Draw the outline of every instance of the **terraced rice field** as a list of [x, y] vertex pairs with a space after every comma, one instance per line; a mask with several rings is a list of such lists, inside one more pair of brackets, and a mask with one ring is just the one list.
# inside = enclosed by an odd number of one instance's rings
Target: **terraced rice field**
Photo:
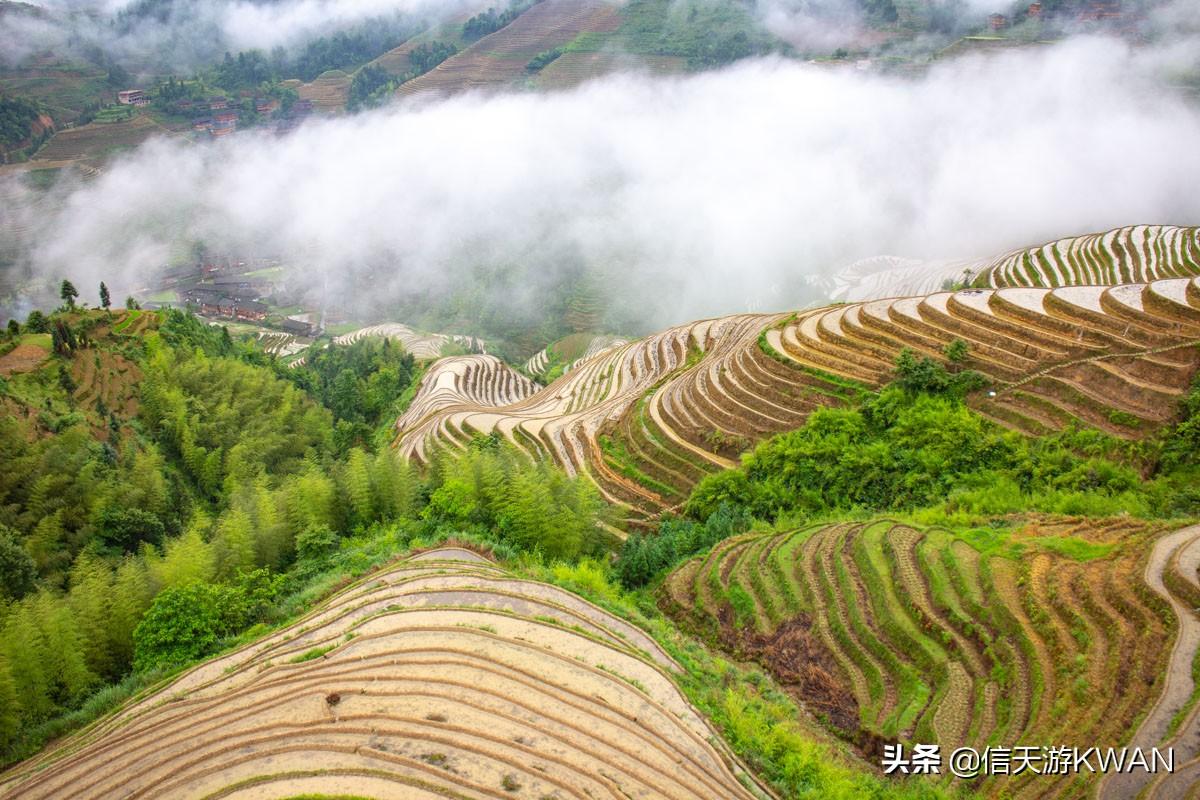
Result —
[[75, 128], [59, 131], [36, 155], [34, 162], [49, 162], [72, 161], [83, 159], [102, 160], [113, 152], [134, 148], [156, 134], [170, 135], [169, 131], [156, 123], [147, 115], [141, 114], [128, 121], [112, 123], [93, 123]]
[[425, 74], [401, 85], [397, 91], [402, 97], [427, 92], [450, 93], [488, 87], [497, 87], [523, 80], [527, 75], [526, 66], [532, 58], [545, 51], [566, 45], [583, 32], [602, 32], [615, 30], [620, 25], [619, 6], [604, 0], [542, 0], [521, 14], [509, 25], [479, 40]]
[[985, 268], [989, 286], [1059, 286], [1142, 282], [1172, 277], [1200, 275], [1200, 228], [1136, 225], [1049, 243], [1041, 247], [1019, 250], [997, 259]]
[[350, 75], [340, 70], [330, 70], [308, 83], [301, 84], [295, 87], [300, 99], [312, 101], [314, 108], [325, 113], [341, 113], [345, 108], [348, 97], [350, 85], [352, 79]]
[[0, 357], [0, 376], [4, 377], [31, 372], [37, 369], [49, 358], [52, 352], [50, 334], [25, 334], [20, 342], [11, 350]]
[[334, 344], [347, 345], [366, 337], [384, 337], [400, 342], [406, 350], [419, 360], [431, 360], [439, 357], [445, 345], [452, 342], [468, 348], [473, 348], [486, 353], [486, 348], [483, 341], [470, 336], [420, 333], [405, 325], [397, 323], [383, 323], [354, 331], [335, 338]]
[[523, 367], [527, 373], [536, 377], [545, 373], [550, 366], [551, 358], [550, 347], [554, 347], [559, 356], [565, 352], [570, 361], [564, 368], [564, 374], [579, 366], [583, 362], [610, 348], [628, 344], [628, 339], [604, 335], [591, 337], [584, 342], [581, 352], [576, 343], [572, 341], [577, 335], [572, 335], [540, 351], [526, 361]]
[[257, 336], [260, 345], [266, 353], [282, 358], [289, 358], [303, 351], [308, 347], [309, 343], [291, 334], [279, 332], [261, 331]]
[[104, 350], [85, 349], [76, 354], [71, 363], [71, 374], [76, 386], [73, 398], [78, 407], [97, 413], [100, 434], [105, 432], [107, 413], [113, 413], [124, 419], [132, 418], [136, 413], [138, 405], [138, 386], [142, 378], [142, 372], [136, 363], [119, 354]]
[[342, 591], [292, 627], [193, 669], [5, 775], [0, 791], [7, 798], [279, 798], [303, 796], [365, 796], [381, 798], [698, 798], [754, 798], [741, 781], [753, 782], [673, 684], [674, 662], [642, 631], [557, 587], [518, 579], [474, 552], [447, 547], [413, 556]]
[[[870, 752], [886, 741], [937, 742], [945, 747], [1037, 745], [1098, 746], [1158, 743], [1194, 690], [1190, 670], [1200, 639], [1195, 599], [1196, 575], [1200, 526], [1154, 540], [1161, 533], [1129, 520], [1101, 521], [1038, 519], [1009, 534], [1006, 542], [980, 550], [946, 529], [919, 530], [889, 521], [818, 526], [791, 532], [737, 536], [675, 570], [660, 590], [661, 605], [684, 624], [719, 639], [729, 650], [764, 663], [809, 711]], [[1091, 797], [1100, 776], [1025, 776], [987, 779], [980, 787], [984, 796]], [[1198, 756], [1193, 715], [1175, 735], [1191, 759]], [[1063, 542], [1082, 543], [1095, 558], [1080, 561], [1066, 556]], [[1132, 797], [1128, 783], [1105, 788], [1111, 797]]]
[[867, 300], [894, 296], [924, 294], [936, 291], [946, 281], [956, 282], [964, 280], [978, 287], [1051, 287], [1089, 285], [1110, 285], [1200, 275], [1200, 228], [1153, 225], [1136, 225], [1093, 234], [1062, 239], [1036, 247], [1019, 249], [992, 259], [927, 262], [890, 256], [869, 258], [855, 263], [834, 277], [830, 290], [834, 299]]
[[672, 75], [684, 73], [687, 61], [682, 57], [649, 55], [631, 56], [614, 51], [569, 51], [557, 58], [538, 73], [535, 84], [541, 89], [561, 89], [574, 87], [591, 79], [618, 71], [631, 71], [656, 75]]
[[473, 382], [504, 382], [487, 371], [503, 369], [498, 362], [467, 375], [460, 394], [444, 393], [399, 420], [397, 445], [404, 455], [422, 460], [430, 446], [459, 446], [473, 434], [499, 432], [535, 457], [548, 456], [571, 472], [588, 474], [608, 499], [624, 509], [629, 525], [642, 525], [662, 511], [678, 505], [704, 474], [733, 464], [739, 453], [764, 437], [800, 426], [815, 408], [846, 403], [863, 390], [877, 388], [891, 379], [896, 359], [904, 348], [939, 359], [948, 343], [960, 338], [971, 346], [964, 366], [983, 373], [988, 385], [967, 400], [973, 408], [1000, 425], [1034, 435], [1080, 423], [1128, 440], [1142, 438], [1174, 418], [1179, 401], [1200, 364], [1200, 278], [1173, 278], [1150, 283], [1084, 287], [975, 289], [835, 306], [794, 314], [741, 315], [697, 322], [601, 352], [542, 390], [503, 403], [473, 389]]

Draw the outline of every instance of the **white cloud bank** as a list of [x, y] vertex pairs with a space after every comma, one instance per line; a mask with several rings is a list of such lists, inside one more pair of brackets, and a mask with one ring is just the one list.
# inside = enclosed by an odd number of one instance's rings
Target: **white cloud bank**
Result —
[[28, 56], [49, 50], [60, 54], [89, 45], [99, 45], [106, 53], [131, 68], [190, 70], [221, 56], [223, 52], [296, 46], [370, 21], [400, 17], [412, 21], [439, 22], [468, 9], [484, 7], [488, 0], [171, 0], [163, 3], [152, 13], [139, 15], [135, 24], [122, 26], [119, 15], [140, 4], [134, 0], [43, 0], [31, 3], [43, 13], [35, 14], [13, 12], [0, 15], [0, 63], [21, 64]]
[[600, 268], [623, 288], [635, 287], [649, 324], [752, 308], [788, 308], [803, 301], [804, 277], [827, 273], [857, 258], [884, 252], [931, 258], [984, 255], [1052, 238], [1133, 223], [1200, 224], [1200, 113], [1181, 96], [1158, 87], [1140, 55], [1111, 40], [1080, 38], [1055, 47], [942, 64], [916, 82], [766, 59], [679, 80], [615, 75], [566, 93], [465, 96], [310, 124], [286, 138], [245, 134], [202, 147], [161, 141], [148, 144], [66, 198], [62, 212], [45, 220], [32, 254], [40, 271], [93, 285], [101, 278], [130, 285], [162, 263], [172, 243], [189, 239], [285, 254], [309, 275], [354, 299], [449, 285], [519, 263], [544, 276], [580, 263]]

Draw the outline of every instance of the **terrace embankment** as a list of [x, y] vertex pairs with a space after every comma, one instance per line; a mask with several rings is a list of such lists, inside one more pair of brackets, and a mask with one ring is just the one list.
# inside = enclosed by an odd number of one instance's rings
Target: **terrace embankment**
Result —
[[643, 631], [555, 586], [519, 579], [473, 551], [443, 547], [408, 558], [341, 591], [295, 625], [190, 670], [4, 776], [0, 795], [16, 798], [114, 798], [350, 796], [492, 798], [754, 798], [741, 781], [751, 779], [674, 685], [675, 662]]

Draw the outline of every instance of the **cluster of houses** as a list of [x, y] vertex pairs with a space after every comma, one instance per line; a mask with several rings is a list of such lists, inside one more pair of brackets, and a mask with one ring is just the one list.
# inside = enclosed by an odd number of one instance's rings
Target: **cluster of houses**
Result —
[[[226, 136], [236, 131], [240, 116], [236, 109], [230, 108], [228, 98], [215, 96], [204, 102], [181, 100], [176, 104], [176, 108], [180, 113], [207, 111], [208, 114], [194, 117], [192, 121], [193, 130], [200, 132], [207, 132], [214, 137]], [[291, 130], [313, 113], [313, 104], [311, 100], [297, 100], [292, 106], [287, 115], [277, 123], [277, 130], [282, 131]], [[265, 116], [275, 113], [280, 107], [280, 102], [275, 98], [253, 98], [255, 114]]]
[[[1096, 22], [1108, 22], [1113, 23], [1125, 21], [1120, 0], [1090, 0], [1079, 9], [1076, 20], [1081, 23]], [[988, 15], [988, 26], [994, 31], [999, 31], [1009, 27], [1010, 21], [1006, 15], [998, 13]], [[1041, 2], [1033, 2], [1026, 8], [1026, 17], [1032, 19], [1040, 19], [1043, 15], [1043, 7]]]
[[226, 136], [236, 131], [239, 118], [238, 111], [230, 108], [228, 99], [223, 96], [214, 96], [205, 101], [197, 101], [181, 100], [177, 106], [180, 111], [208, 111], [209, 115], [195, 117], [192, 122], [193, 130], [202, 132], [207, 131], [214, 137]]
[[[251, 259], [251, 263], [226, 256], [208, 255], [198, 261], [169, 268], [162, 273], [162, 288], [173, 289], [183, 303], [203, 316], [252, 323], [266, 323], [271, 307], [261, 299], [276, 288], [270, 279], [243, 274], [249, 268], [277, 266], [278, 261], [273, 259]], [[270, 325], [296, 336], [311, 336], [315, 327], [306, 321], [286, 318]]]

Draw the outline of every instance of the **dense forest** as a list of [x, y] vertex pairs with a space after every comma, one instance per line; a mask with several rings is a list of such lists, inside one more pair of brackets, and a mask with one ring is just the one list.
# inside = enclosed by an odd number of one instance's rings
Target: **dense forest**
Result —
[[[0, 380], [0, 453], [7, 467], [0, 476], [0, 741], [7, 760], [28, 752], [88, 704], [205, 655], [254, 625], [278, 623], [290, 598], [335, 567], [346, 542], [359, 538], [478, 534], [550, 558], [574, 558], [600, 549], [600, 503], [591, 485], [514, 456], [496, 440], [482, 439], [461, 456], [445, 456], [420, 473], [395, 458], [389, 446], [373, 447], [370, 430], [410, 387], [414, 362], [397, 346], [376, 341], [316, 353], [310, 366], [290, 372], [245, 342], [182, 312], [142, 313], [139, 334], [115, 330], [136, 316], [68, 309], [33, 316], [33, 328], [67, 329], [75, 346], [50, 357], [36, 372]], [[138, 368], [137, 403], [109, 409], [71, 376], [81, 370], [97, 385], [117, 375], [96, 376], [119, 356], [124, 369]], [[2, 351], [39, 340], [28, 324], [10, 326]]]

